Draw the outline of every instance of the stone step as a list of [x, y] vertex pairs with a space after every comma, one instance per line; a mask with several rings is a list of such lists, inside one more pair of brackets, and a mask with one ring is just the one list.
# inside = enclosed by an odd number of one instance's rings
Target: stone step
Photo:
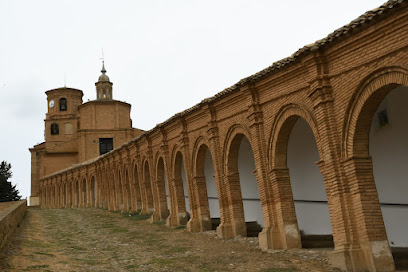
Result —
[[301, 233], [301, 239], [302, 247], [305, 248], [327, 248], [334, 247], [333, 236], [334, 235], [309, 235]]
[[260, 232], [262, 231], [262, 227], [259, 225], [257, 221], [253, 221], [249, 222], [246, 222], [247, 236], [248, 237], [257, 237]]

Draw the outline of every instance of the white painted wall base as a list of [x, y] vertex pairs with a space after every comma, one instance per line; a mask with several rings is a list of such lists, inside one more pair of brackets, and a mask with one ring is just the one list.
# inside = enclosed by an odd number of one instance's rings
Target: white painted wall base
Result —
[[[374, 177], [381, 205], [385, 225], [390, 246], [395, 247], [408, 247], [408, 141], [408, 109], [407, 105], [408, 97], [408, 88], [401, 86], [391, 91], [382, 102], [374, 115], [370, 133], [370, 155], [372, 156]], [[378, 116], [379, 112], [386, 109], [389, 123], [381, 127], [379, 123]], [[383, 205], [387, 203], [392, 204], [405, 204], [405, 206], [401, 205]]]
[[295, 124], [291, 132], [288, 143], [288, 152], [287, 165], [289, 169], [291, 185], [292, 189], [299, 229], [306, 234], [332, 234], [332, 230], [329, 213], [328, 204], [319, 202], [296, 202], [296, 200], [311, 201], [327, 201], [327, 197], [322, 176], [319, 168], [316, 162], [320, 160], [315, 139], [312, 131], [307, 122], [303, 119], [299, 118]]
[[259, 225], [264, 226], [263, 214], [262, 213], [262, 208], [258, 186], [254, 173], [255, 167], [253, 152], [250, 144], [248, 140], [244, 137], [240, 144], [238, 155], [238, 167], [240, 179], [241, 192], [243, 200], [244, 212], [246, 222], [257, 221]]
[[212, 158], [209, 149], [207, 149], [206, 154], [204, 168], [204, 173], [206, 181], [207, 194], [208, 198], [209, 208], [211, 218], [220, 218], [219, 203], [219, 202], [216, 183], [214, 177], [214, 171]]

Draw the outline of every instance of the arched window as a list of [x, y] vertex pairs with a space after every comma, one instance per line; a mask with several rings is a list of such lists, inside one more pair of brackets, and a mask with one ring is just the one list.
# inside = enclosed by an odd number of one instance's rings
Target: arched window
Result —
[[51, 126], [51, 135], [58, 135], [59, 133], [59, 127], [57, 123], [52, 123]]
[[66, 111], [67, 109], [67, 102], [66, 98], [61, 98], [59, 101], [60, 112], [61, 111]]
[[103, 98], [106, 98], [106, 91], [107, 90], [103, 89]]

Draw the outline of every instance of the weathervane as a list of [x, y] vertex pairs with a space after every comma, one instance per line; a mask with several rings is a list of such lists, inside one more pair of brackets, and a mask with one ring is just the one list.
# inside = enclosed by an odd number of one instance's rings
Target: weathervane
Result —
[[100, 58], [102, 61], [104, 65], [104, 56], [103, 45], [102, 47], [102, 58]]

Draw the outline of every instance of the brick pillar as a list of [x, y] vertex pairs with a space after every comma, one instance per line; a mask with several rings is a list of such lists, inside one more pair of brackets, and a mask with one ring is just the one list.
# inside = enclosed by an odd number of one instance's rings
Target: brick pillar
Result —
[[276, 237], [276, 227], [274, 227], [275, 223], [273, 208], [273, 195], [271, 183], [269, 179], [267, 167], [266, 144], [267, 142], [264, 135], [263, 118], [263, 113], [262, 108], [259, 102], [259, 97], [257, 89], [252, 85], [247, 86], [247, 91], [250, 95], [251, 100], [248, 106], [248, 113], [247, 120], [248, 120], [252, 138], [251, 146], [253, 152], [256, 170], [254, 172], [258, 186], [261, 200], [264, 223], [264, 227], [262, 231], [259, 235], [259, 241], [260, 247], [266, 249], [273, 248], [274, 243], [277, 244]]
[[[190, 215], [190, 219], [186, 226], [187, 230], [195, 232], [199, 231], [200, 219], [198, 209], [199, 205], [192, 181], [192, 172], [191, 153], [189, 147], [189, 140], [187, 132], [187, 126], [185, 120], [181, 117], [180, 121], [183, 128], [179, 142], [180, 142], [182, 154], [183, 154], [183, 159], [185, 175], [188, 195], [189, 197]], [[183, 199], [184, 197], [184, 191], [183, 193]]]
[[353, 206], [352, 216], [355, 229], [358, 234], [358, 240], [355, 241], [354, 252], [351, 257], [353, 260], [354, 269], [358, 271], [367, 269], [371, 271], [395, 271], [394, 263], [387, 237], [383, 219], [377, 191], [374, 180], [372, 161], [369, 155], [364, 157], [355, 157], [347, 159], [343, 163], [347, 178], [350, 190], [350, 200]]
[[209, 210], [208, 203], [208, 199], [205, 176], [195, 176], [192, 180], [192, 187], [193, 194], [190, 198], [194, 197], [196, 205], [194, 213], [197, 215], [194, 221], [190, 220], [189, 225], [190, 229], [189, 230], [193, 232], [200, 232], [204, 231], [211, 230], [212, 226]]
[[54, 181], [53, 188], [53, 204], [52, 208], [55, 209], [56, 209], [57, 205], [57, 187]]
[[239, 173], [231, 173], [225, 177], [227, 181], [227, 189], [229, 193], [230, 198], [229, 199], [229, 207], [231, 218], [231, 222], [233, 233], [233, 237], [240, 236], [245, 237], [247, 236], [245, 219], [244, 214], [243, 202], [241, 192]]
[[126, 176], [126, 173], [125, 176], [125, 185], [124, 192], [125, 197], [124, 204], [124, 211], [129, 212], [132, 210], [131, 197], [131, 195], [129, 181]]
[[221, 221], [220, 225], [217, 228], [217, 236], [221, 238], [228, 239], [234, 237], [234, 233], [231, 213], [230, 212], [230, 199], [228, 193], [228, 181], [223, 172], [223, 151], [220, 144], [219, 133], [216, 111], [212, 104], [207, 104], [210, 115], [210, 120], [208, 124], [208, 128], [207, 133], [209, 141], [209, 147], [211, 152], [214, 170], [214, 176], [217, 187], [217, 193], [219, 200], [220, 217]]
[[269, 241], [268, 248], [279, 249], [301, 248], [301, 237], [297, 221], [295, 207], [292, 192], [290, 181], [289, 170], [288, 168], [283, 168], [281, 169], [272, 169], [270, 172], [270, 178], [272, 186], [273, 196], [273, 204], [275, 213], [276, 223], [271, 227], [270, 234], [271, 240]]
[[157, 202], [156, 200], [157, 209], [158, 210], [154, 212], [157, 214], [157, 221], [159, 221], [166, 220], [169, 214], [167, 206], [166, 194], [165, 183], [164, 179], [160, 180], [157, 176], [155, 183], [154, 184], [154, 193], [155, 191]]
[[186, 215], [185, 206], [180, 199], [181, 198], [185, 199], [184, 198], [184, 192], [182, 192], [176, 187], [179, 187], [176, 183], [175, 177], [170, 180], [168, 180], [169, 187], [170, 205], [170, 214], [166, 221], [166, 225], [171, 226], [175, 226], [184, 225], [187, 223], [187, 219]]

